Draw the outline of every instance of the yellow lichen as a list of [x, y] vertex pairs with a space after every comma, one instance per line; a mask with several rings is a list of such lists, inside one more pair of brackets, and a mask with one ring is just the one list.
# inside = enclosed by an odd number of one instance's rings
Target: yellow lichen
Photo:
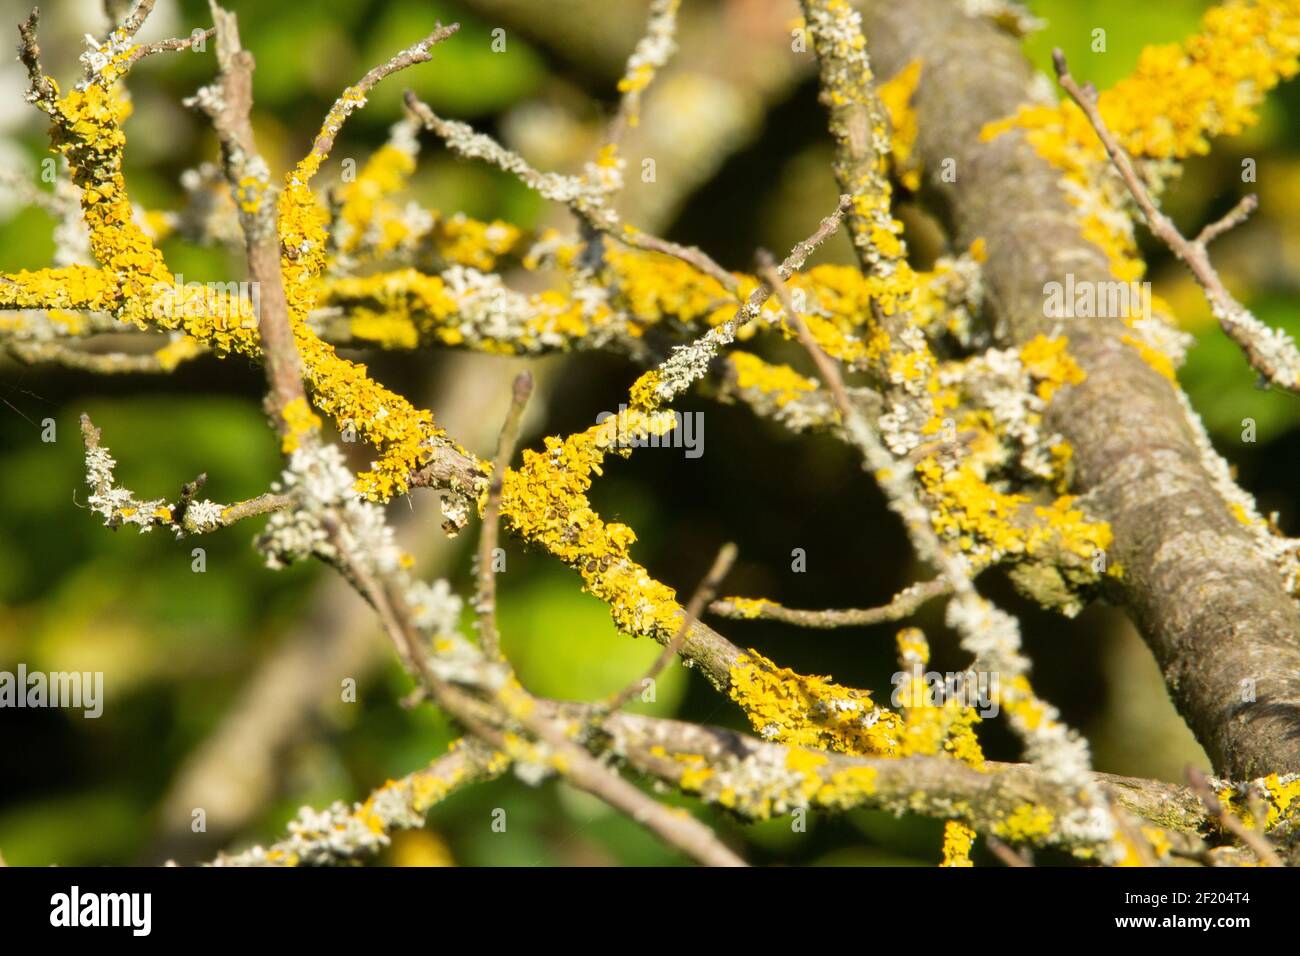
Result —
[[832, 683], [828, 678], [801, 675], [787, 668], [781, 668], [752, 649], [737, 660], [730, 671], [729, 694], [745, 711], [755, 729], [765, 738], [796, 746], [858, 754], [891, 755], [896, 753], [901, 722], [897, 714], [876, 706], [867, 693]]
[[995, 825], [994, 832], [999, 836], [1011, 842], [1041, 842], [1051, 834], [1054, 817], [1050, 810], [1036, 805], [1027, 803], [1018, 806]]
[[[1256, 109], [1266, 92], [1296, 72], [1300, 50], [1300, 3], [1295, 0], [1229, 0], [1205, 13], [1201, 32], [1182, 43], [1149, 46], [1141, 52], [1134, 74], [1099, 94], [1098, 107], [1109, 128], [1130, 154], [1157, 160], [1176, 160], [1207, 152], [1211, 137], [1237, 134], [1257, 120]], [[1062, 171], [1072, 188], [1066, 193], [1076, 210], [1083, 235], [1106, 253], [1114, 276], [1128, 282], [1140, 278], [1144, 270], [1129, 229], [1116, 226], [1115, 210], [1126, 200], [1115, 189], [1103, 147], [1083, 112], [1068, 99], [1057, 106], [1033, 105], [986, 127], [981, 134], [987, 140], [1019, 128], [1042, 157]]]
[[765, 608], [779, 606], [767, 599], [732, 596], [722, 599], [727, 603], [731, 604], [737, 616], [742, 618], [753, 619], [759, 617]]
[[1177, 384], [1176, 371], [1172, 360], [1167, 354], [1151, 346], [1135, 336], [1128, 334], [1121, 335], [1121, 341], [1135, 349], [1146, 363], [1171, 383]]
[[945, 822], [943, 848], [943, 858], [940, 865], [944, 867], [973, 867], [970, 854], [976, 834], [974, 830], [960, 821], [950, 820]]
[[1043, 401], [1049, 401], [1058, 389], [1064, 385], [1078, 385], [1086, 379], [1086, 374], [1067, 351], [1068, 339], [1060, 336], [1050, 338], [1039, 334], [1024, 344], [1020, 351], [1021, 362], [1037, 384], [1037, 394]]
[[800, 396], [815, 391], [817, 387], [816, 382], [796, 372], [787, 365], [768, 363], [752, 353], [738, 351], [730, 354], [728, 358], [736, 374], [736, 384], [741, 389], [753, 389], [773, 400], [778, 407], [783, 407]]
[[923, 61], [915, 60], [888, 81], [879, 86], [878, 95], [889, 114], [893, 135], [891, 141], [892, 155], [895, 169], [900, 180], [907, 189], [914, 191], [920, 189], [921, 171], [919, 165], [913, 162], [912, 153], [918, 133], [918, 123], [915, 111], [911, 106], [911, 101], [919, 82]]

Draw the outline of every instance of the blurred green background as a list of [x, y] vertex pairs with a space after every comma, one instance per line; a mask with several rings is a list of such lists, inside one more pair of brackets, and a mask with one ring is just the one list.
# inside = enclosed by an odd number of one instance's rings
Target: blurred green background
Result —
[[[196, 540], [105, 529], [87, 510], [77, 415], [89, 411], [119, 463], [118, 479], [145, 497], [175, 496], [181, 484], [206, 471], [209, 496], [222, 502], [260, 493], [278, 476], [279, 455], [260, 412], [260, 372], [244, 360], [205, 357], [166, 377], [103, 377], [0, 360], [0, 669], [104, 670], [107, 702], [100, 720], [58, 710], [0, 710], [0, 852], [10, 864], [105, 864], [205, 859], [218, 849], [274, 839], [301, 805], [362, 798], [375, 784], [418, 768], [445, 749], [453, 731], [434, 711], [399, 706], [410, 685], [357, 599], [316, 563], [271, 573], [252, 547], [256, 521]], [[614, 103], [614, 84], [644, 16], [645, 3], [623, 0], [537, 4], [508, 0], [319, 0], [310, 4], [236, 2], [244, 43], [256, 54], [256, 131], [272, 168], [284, 170], [304, 152], [337, 92], [443, 19], [463, 27], [432, 61], [385, 84], [346, 128], [326, 174], [381, 144], [409, 85], [439, 110], [504, 137], [544, 166], [575, 169]], [[851, 453], [824, 439], [793, 437], [736, 409], [691, 396], [681, 410], [705, 412], [704, 457], [652, 450], [612, 463], [591, 494], [601, 513], [638, 529], [637, 557], [666, 582], [688, 593], [725, 540], [737, 541], [742, 556], [724, 591], [769, 596], [795, 607], [872, 606], [923, 572]], [[1093, 740], [1098, 769], [1178, 780], [1186, 762], [1207, 763], [1173, 711], [1150, 656], [1121, 614], [1097, 605], [1072, 622], [1034, 610], [992, 574], [982, 586], [1022, 616], [1038, 689]], [[728, 267], [748, 268], [755, 247], [788, 248], [834, 200], [823, 114], [806, 70], [764, 104], [766, 113], [656, 229], [707, 248]], [[1234, 289], [1262, 319], [1299, 334], [1300, 144], [1293, 124], [1300, 91], [1286, 86], [1267, 102], [1259, 126], [1190, 164], [1165, 201], [1188, 230], [1224, 212], [1250, 187], [1261, 192], [1262, 212], [1217, 245], [1216, 261]], [[633, 824], [559, 783], [532, 788], [511, 777], [458, 794], [434, 811], [426, 831], [399, 835], [381, 863], [470, 865], [663, 864], [683, 862]], [[509, 567], [499, 584], [505, 643], [526, 684], [540, 694], [584, 699], [611, 692], [641, 672], [659, 649], [621, 636], [568, 570], [508, 542]], [[1199, 292], [1169, 257], [1151, 246], [1152, 278], [1199, 340], [1179, 377], [1248, 488], [1290, 529], [1300, 407], [1294, 397], [1257, 391], [1237, 350], [1212, 326]], [[179, 103], [212, 75], [212, 56], [187, 53], [153, 57], [133, 73], [126, 170], [133, 199], [153, 210], [178, 207], [180, 172], [217, 155], [213, 135]], [[1050, 23], [1025, 46], [1041, 67], [1054, 44], [1064, 48], [1076, 73], [1104, 86], [1127, 73], [1144, 43], [1175, 40], [1196, 29], [1202, 1], [1037, 0], [1030, 6]], [[753, 862], [926, 865], [939, 860], [940, 823], [864, 812], [811, 819], [804, 834], [784, 821], [747, 827], [700, 808]], [[378, 377], [411, 397], [485, 454], [504, 411], [512, 360], [427, 353], [364, 356]], [[727, 622], [725, 633], [786, 665], [885, 693], [894, 669], [893, 626], [814, 633], [755, 622]], [[637, 370], [618, 358], [586, 355], [537, 363], [540, 392], [527, 425], [528, 441], [585, 426], [620, 401]], [[509, 178], [452, 159], [427, 141], [411, 194], [428, 207], [538, 226], [555, 215]], [[782, 0], [687, 0], [683, 56], [708, 57], [718, 24], [785, 57], [796, 4]], [[389, 506], [426, 573], [446, 576], [467, 595], [473, 533], [448, 542], [426, 494]], [[38, 175], [44, 123], [21, 97], [24, 75], [12, 61], [0, 67], [0, 163]], [[42, 37], [46, 68], [66, 82], [75, 77], [81, 37], [105, 26], [96, 2], [46, 3]], [[0, 269], [38, 268], [51, 262], [50, 219], [0, 197]], [[736, 709], [675, 664], [645, 711], [740, 727]], [[239, 267], [220, 251], [168, 240], [167, 260], [188, 279], [237, 277]], [[210, 21], [204, 2], [161, 0], [147, 38], [184, 34]], [[932, 638], [939, 670], [966, 663], [933, 608], [917, 620]], [[990, 757], [1016, 760], [1014, 743], [996, 723], [983, 729]], [[918, 260], [939, 252], [921, 220], [910, 214]], [[189, 806], [209, 808], [208, 833], [190, 833]], [[353, 675], [360, 685], [356, 703], [339, 700], [339, 681]], [[2, 0], [0, 24], [16, 24], [26, 5]], [[1258, 160], [1258, 186], [1240, 183], [1242, 158]], [[808, 552], [808, 573], [789, 571], [794, 547]], [[1257, 420], [1258, 443], [1241, 442], [1245, 417]], [[842, 238], [820, 260], [850, 261]], [[57, 421], [57, 442], [40, 441], [43, 419]], [[1091, 51], [1092, 30], [1107, 30], [1107, 52]], [[191, 571], [193, 547], [206, 549], [206, 572]], [[507, 810], [506, 833], [491, 830], [493, 809]], [[506, 29], [506, 52], [490, 49], [495, 28]]]

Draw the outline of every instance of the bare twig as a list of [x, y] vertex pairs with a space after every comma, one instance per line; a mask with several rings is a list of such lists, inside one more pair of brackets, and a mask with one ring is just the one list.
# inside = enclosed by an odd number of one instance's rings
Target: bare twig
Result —
[[989, 835], [985, 837], [986, 846], [996, 857], [1008, 867], [1019, 868], [1035, 866], [1026, 853], [1016, 851], [996, 836]]
[[674, 637], [665, 644], [660, 654], [643, 676], [629, 684], [611, 698], [607, 706], [609, 711], [619, 711], [649, 682], [654, 680], [663, 669], [681, 650], [693, 626], [734, 563], [737, 551], [735, 544], [728, 543], [721, 548], [705, 577], [697, 587], [687, 605]]
[[864, 626], [900, 620], [910, 615], [929, 600], [953, 593], [951, 583], [941, 576], [930, 581], [913, 584], [902, 590], [887, 604], [876, 608], [807, 610], [792, 609], [765, 599], [726, 598], [714, 601], [708, 606], [711, 612], [727, 618], [772, 620], [815, 629], [831, 629], [843, 627]]
[[1203, 246], [1207, 246], [1218, 237], [1239, 225], [1251, 216], [1258, 209], [1258, 196], [1254, 194], [1249, 194], [1244, 197], [1226, 214], [1218, 220], [1205, 226], [1196, 238], [1195, 243]]
[[505, 473], [515, 449], [523, 416], [534, 383], [530, 372], [524, 371], [517, 376], [513, 384], [511, 404], [499, 436], [492, 474], [483, 511], [478, 562], [478, 590], [476, 602], [479, 622], [479, 638], [485, 654], [490, 658], [500, 657], [499, 637], [496, 620], [495, 577], [494, 560], [499, 538], [499, 513]]
[[688, 246], [660, 238], [628, 226], [620, 230], [604, 229], [600, 230], [626, 244], [647, 251], [656, 252], [672, 256], [692, 266], [698, 271], [714, 279], [732, 296], [738, 295], [739, 283], [735, 276], [724, 268], [699, 247]]

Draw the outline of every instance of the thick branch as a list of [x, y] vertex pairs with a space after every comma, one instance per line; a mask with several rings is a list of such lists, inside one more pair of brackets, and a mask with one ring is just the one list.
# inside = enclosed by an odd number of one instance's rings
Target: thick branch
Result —
[[[1273, 567], [1232, 512], [1207, 468], [1179, 394], [1121, 338], [1128, 329], [1117, 319], [1059, 320], [1044, 317], [1044, 286], [1072, 273], [1078, 282], [1115, 282], [1102, 251], [1083, 238], [1055, 170], [1016, 132], [982, 142], [984, 124], [1007, 117], [1031, 99], [1035, 78], [1016, 41], [984, 23], [966, 18], [947, 0], [917, 0], [908, 4], [871, 0], [862, 4], [872, 55], [888, 76], [919, 56], [926, 65], [914, 102], [919, 115], [918, 151], [926, 166], [929, 191], [951, 223], [958, 246], [983, 237], [987, 251], [985, 276], [1000, 338], [1019, 344], [1060, 324], [1088, 378], [1080, 385], [1061, 390], [1049, 410], [1049, 426], [1060, 431], [1073, 445], [1078, 485], [1114, 530], [1112, 559], [1123, 563], [1122, 597], [1155, 654], [1175, 702], [1220, 771], [1239, 778], [1300, 769], [1300, 611]], [[942, 182], [946, 159], [955, 162], [956, 183]]]

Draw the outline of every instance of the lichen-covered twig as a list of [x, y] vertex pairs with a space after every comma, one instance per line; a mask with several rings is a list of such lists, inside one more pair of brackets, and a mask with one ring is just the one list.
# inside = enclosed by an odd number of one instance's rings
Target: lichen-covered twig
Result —
[[1099, 109], [1096, 90], [1090, 84], [1081, 87], [1070, 74], [1064, 54], [1058, 49], [1054, 51], [1054, 63], [1059, 83], [1084, 112], [1153, 233], [1186, 265], [1205, 292], [1215, 316], [1224, 332], [1241, 348], [1250, 364], [1267, 383], [1294, 392], [1300, 392], [1300, 354], [1292, 337], [1283, 330], [1270, 328], [1260, 321], [1229, 292], [1211, 262], [1208, 251], [1209, 242], [1245, 220], [1258, 202], [1253, 196], [1246, 198], [1221, 219], [1206, 226], [1195, 239], [1188, 240], [1169, 217], [1160, 210], [1129, 155], [1109, 129]]
[[[722, 348], [732, 343], [742, 327], [758, 318], [772, 291], [766, 283], [760, 283], [749, 295], [731, 318], [711, 329], [688, 345], [676, 346], [667, 360], [661, 364], [656, 374], [655, 395], [660, 402], [670, 402], [706, 374], [710, 363]], [[785, 281], [801, 268], [815, 249], [838, 230], [851, 204], [850, 197], [841, 196], [834, 213], [822, 219], [816, 231], [806, 239], [796, 244], [776, 269], [777, 274]]]
[[483, 160], [506, 172], [516, 175], [522, 182], [545, 198], [564, 204], [590, 229], [637, 248], [673, 255], [712, 278], [734, 295], [738, 285], [737, 280], [702, 250], [646, 234], [629, 226], [620, 229], [617, 215], [607, 202], [605, 192], [600, 186], [582, 178], [538, 171], [519, 155], [509, 150], [485, 134], [476, 132], [466, 124], [441, 118], [412, 92], [406, 94], [406, 105], [423, 123], [425, 127], [440, 136], [450, 150], [463, 157]]
[[640, 105], [643, 92], [653, 81], [658, 71], [664, 67], [676, 49], [677, 16], [682, 0], [652, 0], [647, 19], [646, 31], [628, 60], [624, 74], [618, 85], [621, 96], [617, 111], [606, 134], [606, 146], [617, 149], [627, 128], [638, 126], [640, 118]]
[[39, 342], [9, 341], [3, 344], [4, 348], [17, 359], [28, 364], [53, 364], [67, 368], [107, 375], [130, 374], [166, 374], [174, 370], [174, 365], [155, 354], [132, 354], [117, 352], [99, 353], [87, 351], [55, 342]]
[[389, 844], [392, 830], [423, 827], [429, 810], [459, 788], [498, 777], [509, 765], [508, 758], [479, 741], [464, 738], [453, 744], [449, 752], [423, 769], [388, 782], [370, 794], [366, 801], [349, 806], [338, 801], [322, 812], [304, 806], [289, 827], [289, 836], [266, 847], [255, 846], [234, 854], [221, 854], [213, 862], [213, 866], [319, 866], [353, 864], [372, 856]]
[[[477, 737], [508, 753], [519, 751], [511, 738], [496, 722], [515, 721], [551, 750], [550, 769], [560, 772], [569, 781], [632, 818], [704, 865], [739, 866], [744, 862], [720, 842], [710, 829], [693, 817], [676, 814], [648, 796], [571, 741], [568, 730], [539, 713], [533, 701], [507, 672], [495, 679], [496, 693], [492, 702], [480, 702], [438, 674], [422, 646], [417, 628], [413, 625], [398, 586], [381, 580], [382, 568], [371, 569], [371, 561], [347, 544], [339, 528], [335, 533], [336, 554], [343, 569], [376, 609], [389, 636], [432, 698]], [[398, 572], [389, 569], [387, 576], [396, 577]]]
[[[186, 37], [167, 39], [134, 46], [126, 53], [126, 63], [128, 67], [143, 58], [162, 52], [173, 52], [188, 49], [195, 43], [196, 35], [191, 35]], [[205, 40], [215, 37], [217, 28], [213, 27], [203, 31], [197, 31], [197, 35]]]
[[115, 462], [107, 448], [100, 444], [101, 432], [84, 413], [79, 422], [85, 447], [86, 479], [92, 490], [88, 502], [92, 510], [104, 517], [106, 525], [114, 529], [128, 524], [137, 526], [142, 533], [157, 527], [167, 527], [179, 538], [188, 535], [205, 533], [229, 526], [245, 518], [268, 514], [286, 508], [290, 502], [287, 496], [269, 492], [254, 498], [223, 506], [208, 499], [192, 500], [197, 487], [184, 494], [175, 505], [163, 499], [145, 501], [137, 498], [130, 490], [116, 485], [114, 479]]
[[[770, 742], [722, 728], [617, 712], [607, 715], [583, 742], [595, 754], [610, 754], [650, 777], [751, 820], [769, 819], [803, 807], [835, 810], [874, 808], [922, 814], [948, 820], [954, 813], [1000, 843], [1080, 849], [1059, 826], [1070, 813], [1075, 797], [1029, 764], [986, 763], [981, 773], [952, 760], [924, 756], [889, 759], [822, 753]], [[285, 865], [350, 863], [385, 846], [390, 829], [421, 825], [430, 807], [453, 789], [500, 774], [510, 762], [502, 753], [468, 739], [421, 771], [389, 783], [352, 808], [339, 804], [320, 814], [304, 809], [286, 841], [217, 859], [220, 865]], [[1109, 791], [1124, 810], [1157, 830], [1183, 855], [1205, 851], [1200, 835], [1214, 820], [1193, 792], [1171, 784], [1096, 773], [1094, 784]], [[596, 710], [592, 706], [538, 701], [539, 712], [551, 721], [590, 725]]]

